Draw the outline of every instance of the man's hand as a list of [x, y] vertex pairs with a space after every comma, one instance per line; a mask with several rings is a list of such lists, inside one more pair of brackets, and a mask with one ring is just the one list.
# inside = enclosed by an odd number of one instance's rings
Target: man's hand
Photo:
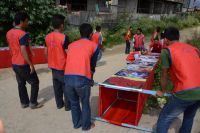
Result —
[[92, 78], [91, 83], [91, 87], [95, 86], [94, 85], [94, 80]]
[[164, 92], [163, 92], [159, 90], [158, 92], [157, 90], [156, 96], [160, 97], [164, 96]]
[[30, 74], [33, 74], [35, 71], [35, 69], [33, 65], [30, 65]]

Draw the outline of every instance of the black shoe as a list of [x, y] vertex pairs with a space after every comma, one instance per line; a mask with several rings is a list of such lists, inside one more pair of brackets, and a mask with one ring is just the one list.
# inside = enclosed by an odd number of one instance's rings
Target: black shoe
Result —
[[65, 111], [70, 111], [72, 109], [70, 107], [66, 106], [65, 107]]
[[43, 107], [43, 104], [39, 103], [35, 103], [37, 104], [31, 104], [28, 106], [32, 109], [37, 109]]
[[29, 107], [29, 104], [21, 104], [21, 108], [25, 109], [25, 108]]
[[57, 109], [61, 109], [65, 106], [64, 105], [62, 106], [57, 106]]

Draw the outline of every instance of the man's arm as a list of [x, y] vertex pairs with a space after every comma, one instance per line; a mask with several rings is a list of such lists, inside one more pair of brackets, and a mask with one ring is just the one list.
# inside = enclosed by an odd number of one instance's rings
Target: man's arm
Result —
[[165, 92], [166, 90], [168, 80], [167, 76], [168, 78], [168, 69], [164, 68], [162, 68], [161, 77], [161, 83], [162, 91]]
[[26, 47], [25, 45], [21, 45], [21, 51], [23, 56], [25, 60], [30, 66], [31, 72], [30, 71], [31, 75], [35, 70], [35, 69], [29, 57], [27, 52]]
[[95, 69], [98, 57], [100, 50], [98, 47], [98, 45], [96, 49], [96, 50], [93, 55], [91, 59], [91, 65], [90, 63], [91, 67], [91, 80], [92, 78], [91, 86], [95, 85], [94, 84], [93, 75], [94, 77]]
[[67, 53], [67, 50], [70, 43], [69, 38], [66, 34], [64, 42], [63, 47], [66, 53]]
[[98, 41], [99, 46], [102, 50], [102, 44], [103, 40], [102, 35], [100, 35]]
[[31, 61], [27, 52], [26, 48], [29, 44], [29, 36], [30, 35], [26, 34], [25, 35], [21, 37], [19, 41], [20, 43], [20, 47], [22, 54], [22, 55], [27, 63], [30, 65], [31, 73], [30, 71], [31, 75], [35, 70], [35, 69]]
[[96, 63], [98, 58], [99, 52], [100, 51], [98, 47], [97, 46], [96, 50], [93, 55], [91, 59], [91, 71], [93, 75], [95, 72]]
[[171, 63], [170, 65], [170, 60], [169, 51], [167, 49], [163, 49], [161, 53], [161, 64], [162, 68], [161, 77], [161, 90], [157, 91], [157, 96], [163, 96], [163, 95], [166, 90], [167, 85], [168, 81], [168, 71], [170, 67]]

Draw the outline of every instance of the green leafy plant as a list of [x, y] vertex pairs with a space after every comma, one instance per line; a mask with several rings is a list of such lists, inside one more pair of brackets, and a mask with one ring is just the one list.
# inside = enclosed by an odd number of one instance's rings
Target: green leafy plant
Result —
[[0, 32], [4, 35], [0, 37], [1, 46], [6, 44], [5, 35], [8, 30], [13, 27], [13, 19], [16, 12], [20, 11], [24, 11], [28, 13], [30, 17], [28, 32], [30, 32], [31, 38], [33, 44], [42, 45], [44, 44], [44, 39], [42, 39], [49, 30], [50, 22], [52, 15], [57, 13], [62, 14], [65, 16], [66, 16], [64, 9], [57, 7], [54, 0], [16, 0], [4, 0], [0, 1], [0, 11], [1, 9], [0, 16], [0, 27], [1, 25]]
[[195, 32], [192, 38], [187, 40], [187, 44], [188, 43], [196, 47], [200, 50], [200, 33], [196, 32]]

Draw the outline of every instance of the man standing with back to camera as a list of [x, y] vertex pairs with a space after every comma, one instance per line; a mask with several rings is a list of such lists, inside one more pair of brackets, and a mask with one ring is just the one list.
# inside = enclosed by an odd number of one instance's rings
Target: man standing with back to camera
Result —
[[61, 109], [61, 108], [65, 107], [65, 110], [68, 111], [70, 110], [70, 103], [66, 95], [64, 95], [64, 76], [65, 60], [66, 56], [67, 48], [69, 44], [69, 37], [63, 34], [64, 28], [64, 23], [65, 17], [59, 14], [55, 14], [52, 18], [52, 25], [54, 29], [54, 31], [48, 34], [45, 39], [46, 44], [45, 51], [46, 58], [48, 58], [48, 66], [52, 71], [53, 85], [55, 97], [56, 105], [57, 105], [57, 109]]
[[[28, 26], [28, 22], [29, 18], [28, 14], [23, 12], [17, 12], [14, 18], [15, 23], [15, 27], [8, 31], [6, 36], [12, 56], [12, 66], [14, 71], [16, 75], [16, 79], [18, 84], [18, 89], [21, 105], [22, 108], [26, 108], [30, 106], [31, 109], [35, 109], [43, 106], [37, 102], [38, 93], [39, 89], [39, 80], [33, 64], [31, 60], [32, 57], [31, 50], [29, 43], [29, 34], [25, 32], [25, 30]], [[31, 86], [31, 95], [29, 100], [29, 98], [26, 86], [26, 82], [28, 82]]]
[[[64, 91], [67, 95], [70, 101], [71, 105], [71, 109], [73, 124], [75, 129], [82, 127], [82, 130], [89, 130], [95, 126], [91, 121], [91, 117], [90, 100], [91, 87], [93, 84], [93, 75], [95, 71], [96, 64], [98, 55], [99, 53], [99, 49], [97, 44], [89, 40], [91, 37], [93, 30], [91, 25], [89, 24], [81, 24], [80, 29], [81, 39], [72, 43], [69, 45], [67, 54], [65, 72], [65, 91]], [[80, 100], [82, 105], [82, 109], [81, 110], [80, 104]]]

